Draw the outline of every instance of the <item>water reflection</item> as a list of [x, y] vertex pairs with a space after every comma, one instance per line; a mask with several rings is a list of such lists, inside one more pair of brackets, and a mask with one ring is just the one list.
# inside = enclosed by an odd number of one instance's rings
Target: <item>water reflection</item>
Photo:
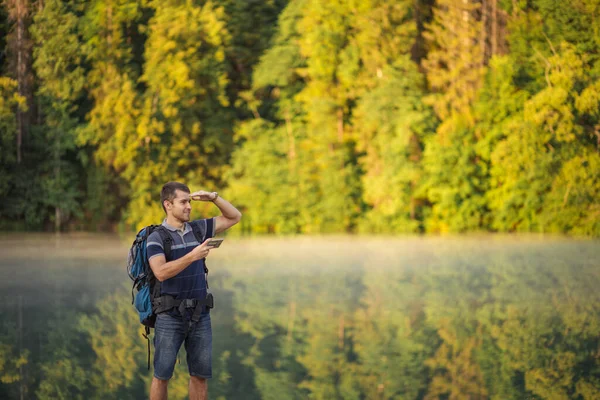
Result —
[[[600, 398], [600, 340], [599, 247], [597, 242], [553, 239], [483, 237], [455, 239], [320, 238], [229, 240], [209, 258], [210, 282], [217, 304], [212, 316], [214, 336], [213, 379], [210, 385], [211, 398], [270, 399], [447, 399]], [[5, 278], [0, 285], [2, 318], [0, 336], [0, 398], [79, 399], [144, 399], [151, 374], [146, 369], [146, 345], [133, 309], [124, 265], [125, 243], [113, 238], [90, 236], [65, 237], [58, 241], [45, 236], [0, 237], [3, 255], [0, 270]], [[170, 398], [183, 399], [188, 395], [184, 353], [170, 387]]]

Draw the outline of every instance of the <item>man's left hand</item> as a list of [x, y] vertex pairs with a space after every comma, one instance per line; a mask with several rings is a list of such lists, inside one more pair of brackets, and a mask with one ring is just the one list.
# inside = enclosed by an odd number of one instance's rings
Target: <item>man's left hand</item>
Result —
[[198, 191], [193, 193], [190, 196], [192, 200], [201, 201], [211, 201], [217, 198], [217, 192]]

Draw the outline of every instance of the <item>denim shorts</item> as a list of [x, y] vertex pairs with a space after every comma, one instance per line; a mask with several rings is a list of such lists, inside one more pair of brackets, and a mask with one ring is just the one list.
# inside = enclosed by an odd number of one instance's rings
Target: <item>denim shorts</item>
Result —
[[172, 316], [167, 313], [162, 313], [157, 316], [155, 327], [154, 342], [155, 351], [154, 358], [154, 377], [163, 380], [168, 380], [172, 377], [178, 353], [182, 343], [185, 343], [189, 375], [204, 378], [212, 378], [211, 358], [212, 354], [212, 337], [210, 313], [202, 313], [198, 322], [185, 321], [181, 318]]

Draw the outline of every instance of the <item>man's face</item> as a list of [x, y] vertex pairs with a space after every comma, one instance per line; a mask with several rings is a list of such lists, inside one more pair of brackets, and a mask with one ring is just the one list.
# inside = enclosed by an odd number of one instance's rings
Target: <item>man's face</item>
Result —
[[166, 201], [167, 211], [174, 217], [183, 222], [186, 222], [190, 220], [191, 206], [190, 198], [190, 194], [180, 190], [176, 190], [176, 196], [172, 202]]

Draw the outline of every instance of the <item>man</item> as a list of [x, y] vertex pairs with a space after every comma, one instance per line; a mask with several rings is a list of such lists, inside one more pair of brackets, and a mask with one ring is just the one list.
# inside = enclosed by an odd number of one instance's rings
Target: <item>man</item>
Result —
[[[233, 206], [214, 192], [199, 191], [192, 193], [186, 185], [176, 182], [168, 182], [163, 187], [161, 193], [162, 206], [167, 215], [162, 224], [168, 231], [172, 239], [170, 260], [166, 260], [163, 244], [158, 230], [149, 235], [147, 243], [147, 252], [151, 269], [161, 285], [161, 296], [173, 296], [177, 301], [191, 299], [182, 303], [194, 309], [175, 307], [165, 312], [158, 313], [155, 326], [154, 345], [154, 375], [151, 386], [150, 400], [167, 400], [167, 389], [169, 380], [172, 376], [179, 348], [185, 343], [190, 380], [189, 385], [189, 399], [207, 399], [207, 379], [212, 377], [211, 357], [212, 353], [212, 336], [209, 310], [206, 306], [207, 290], [204, 259], [208, 256], [210, 249], [207, 244], [212, 236], [226, 230], [240, 221], [241, 213]], [[223, 214], [214, 218], [192, 221], [203, 234], [202, 243], [198, 242], [190, 222], [191, 200], [212, 201]], [[194, 307], [202, 307], [199, 311]]]

